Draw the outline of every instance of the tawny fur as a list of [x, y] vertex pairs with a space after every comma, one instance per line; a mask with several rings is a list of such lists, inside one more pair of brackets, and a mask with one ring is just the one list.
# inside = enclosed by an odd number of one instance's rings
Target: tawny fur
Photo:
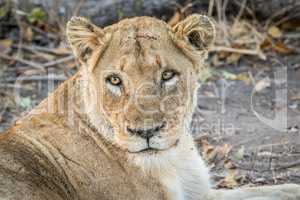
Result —
[[[189, 127], [193, 109], [196, 103], [197, 73], [201, 73], [203, 60], [206, 54], [206, 50], [213, 41], [215, 32], [214, 26], [206, 16], [192, 15], [172, 28], [165, 23], [154, 18], [142, 17], [124, 20], [103, 30], [82, 17], [72, 18], [67, 27], [67, 36], [74, 53], [83, 66], [79, 72], [60, 86], [46, 99], [26, 116], [4, 133], [0, 134], [0, 200], [53, 200], [79, 199], [86, 200], [147, 199], [188, 200], [300, 200], [300, 188], [296, 185], [292, 185], [232, 190], [212, 190], [209, 180], [209, 173], [195, 146], [189, 131]], [[147, 142], [157, 150], [153, 151], [140, 152], [146, 145], [145, 140], [126, 131], [128, 126], [136, 128], [154, 126], [163, 121], [168, 125], [161, 129], [159, 133]], [[173, 80], [164, 85], [160, 81], [160, 74], [166, 69], [175, 69], [180, 74]], [[123, 87], [108, 85], [106, 77], [117, 72], [122, 78]]]

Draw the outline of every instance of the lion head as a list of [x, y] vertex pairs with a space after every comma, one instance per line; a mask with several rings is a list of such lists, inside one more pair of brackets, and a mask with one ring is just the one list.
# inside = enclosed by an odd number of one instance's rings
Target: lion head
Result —
[[[89, 108], [87, 112], [94, 126], [98, 128], [105, 137], [118, 147], [133, 154], [145, 154], [161, 153], [176, 147], [181, 139], [182, 135], [186, 133], [185, 129], [191, 116], [195, 103], [193, 99], [194, 92], [197, 87], [197, 74], [202, 68], [207, 49], [214, 39], [214, 26], [207, 16], [194, 14], [172, 27], [162, 21], [149, 17], [140, 17], [122, 20], [118, 23], [103, 29], [80, 17], [73, 17], [67, 24], [67, 36], [74, 53], [83, 66], [87, 83], [85, 94], [85, 104]], [[100, 129], [104, 125], [105, 129]]]

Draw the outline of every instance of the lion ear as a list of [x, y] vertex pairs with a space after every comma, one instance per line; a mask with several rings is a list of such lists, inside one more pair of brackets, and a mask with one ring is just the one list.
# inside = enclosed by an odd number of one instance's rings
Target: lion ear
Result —
[[215, 30], [215, 26], [209, 17], [208, 17], [204, 15], [194, 14], [192, 15], [191, 15], [185, 19], [179, 22], [173, 27], [173, 31], [177, 37], [185, 41], [196, 49], [199, 50], [204, 50], [208, 48], [214, 41], [216, 32]]
[[72, 17], [68, 23], [67, 24], [66, 32], [67, 38], [73, 51], [73, 52], [77, 58], [81, 61], [86, 62], [90, 57], [94, 49], [101, 47], [102, 43], [102, 40], [104, 36], [104, 31], [99, 27], [93, 24], [88, 20], [82, 17]]

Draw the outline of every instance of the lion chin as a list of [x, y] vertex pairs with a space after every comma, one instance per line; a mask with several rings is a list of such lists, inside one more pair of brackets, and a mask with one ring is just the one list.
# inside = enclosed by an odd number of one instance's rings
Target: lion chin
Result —
[[173, 144], [165, 148], [153, 147], [148, 144], [147, 146], [140, 148], [140, 150], [136, 150], [134, 151], [128, 150], [129, 153], [138, 154], [156, 154], [163, 153], [173, 148], [176, 148], [179, 142], [179, 139], [177, 139]]

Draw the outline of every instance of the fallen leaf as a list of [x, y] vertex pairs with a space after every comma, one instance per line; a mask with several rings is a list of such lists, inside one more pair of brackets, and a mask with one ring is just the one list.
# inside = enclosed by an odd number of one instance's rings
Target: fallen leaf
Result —
[[222, 76], [227, 80], [236, 80], [237, 76], [234, 74], [224, 70], [222, 72]]
[[226, 157], [228, 157], [228, 155], [230, 152], [232, 148], [232, 146], [228, 144], [224, 144], [224, 145], [218, 148], [219, 153], [223, 156]]
[[218, 155], [218, 153], [217, 149], [213, 149], [211, 152], [205, 155], [205, 160], [209, 163], [210, 163], [214, 162]]
[[241, 56], [241, 54], [237, 53], [233, 53], [229, 56], [228, 56], [226, 60], [228, 64], [235, 64], [240, 60]]
[[266, 49], [264, 48], [270, 47], [270, 46], [272, 42], [272, 40], [270, 36], [266, 36], [268, 37], [265, 37], [263, 41], [261, 42], [260, 47], [262, 49]]
[[239, 185], [237, 180], [238, 178], [237, 179], [238, 174], [236, 170], [230, 170], [226, 177], [217, 183], [217, 186], [221, 188], [234, 188], [238, 186]]
[[215, 54], [215, 56], [214, 54], [211, 60], [212, 65], [215, 66], [219, 66], [223, 64], [222, 60], [221, 62], [218, 55], [219, 54]]
[[273, 49], [277, 52], [281, 54], [286, 54], [284, 55], [290, 54], [295, 52], [295, 50], [286, 46], [282, 41], [279, 41], [277, 42], [273, 45], [272, 46]]
[[210, 143], [206, 140], [202, 140], [201, 143], [202, 149], [205, 154], [207, 154], [211, 152], [214, 148], [211, 144], [210, 146]]
[[273, 41], [271, 37], [267, 36], [260, 45], [261, 50], [262, 49], [265, 49], [270, 47], [271, 48], [278, 53], [286, 55], [288, 54], [295, 53], [296, 51], [295, 49], [288, 47], [281, 41], [280, 40], [278, 41]]
[[223, 59], [227, 58], [230, 54], [230, 52], [224, 51], [220, 51], [218, 54], [218, 58], [222, 60]]
[[45, 21], [47, 16], [45, 11], [41, 8], [37, 7], [35, 9], [34, 7], [28, 15], [27, 14], [27, 19], [30, 23], [34, 23], [36, 22], [41, 23]]
[[11, 47], [13, 42], [12, 41], [11, 39], [3, 39], [5, 40], [0, 40], [0, 51], [3, 52]]
[[276, 26], [271, 26], [268, 30], [268, 34], [274, 38], [280, 38], [282, 35], [282, 31]]
[[244, 72], [242, 73], [241, 73], [236, 76], [236, 80], [238, 80], [243, 81], [246, 85], [250, 85], [251, 84], [251, 80], [248, 75], [249, 74]]
[[265, 78], [261, 80], [255, 85], [254, 90], [254, 91], [259, 92], [271, 86], [271, 80], [269, 78]]
[[286, 29], [295, 30], [300, 27], [300, 20], [295, 18], [296, 19], [291, 19], [283, 23], [281, 26], [282, 29]]
[[242, 160], [244, 156], [245, 147], [244, 146], [240, 146], [242, 147], [234, 154], [234, 158], [238, 160]]
[[214, 146], [213, 146], [206, 140], [202, 140], [200, 141], [202, 148], [203, 154], [203, 158], [209, 163], [210, 163], [215, 159], [217, 155], [217, 151]]
[[227, 160], [226, 159], [224, 166], [226, 169], [236, 169], [236, 166], [231, 162], [233, 161]]

